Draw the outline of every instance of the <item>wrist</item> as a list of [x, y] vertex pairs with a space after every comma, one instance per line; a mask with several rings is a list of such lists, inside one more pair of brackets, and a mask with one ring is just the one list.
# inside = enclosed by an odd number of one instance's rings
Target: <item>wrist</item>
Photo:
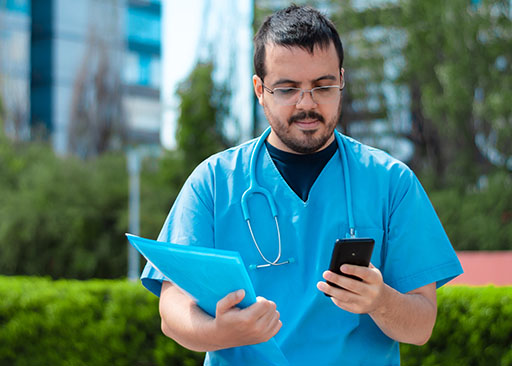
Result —
[[386, 315], [390, 311], [391, 307], [393, 292], [396, 291], [389, 286], [383, 283], [382, 288], [378, 297], [375, 309], [368, 313], [372, 317], [381, 317]]
[[216, 318], [212, 317], [206, 321], [203, 325], [202, 330], [202, 335], [206, 345], [208, 345], [206, 351], [215, 351], [229, 347], [225, 345], [225, 338], [224, 333], [221, 328], [220, 328]]

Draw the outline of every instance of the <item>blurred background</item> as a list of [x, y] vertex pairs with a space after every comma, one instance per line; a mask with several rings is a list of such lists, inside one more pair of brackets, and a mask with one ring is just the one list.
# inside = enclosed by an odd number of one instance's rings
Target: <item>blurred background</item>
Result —
[[[0, 0], [0, 274], [76, 279], [137, 277], [143, 264], [139, 256], [128, 249], [125, 231], [155, 239], [183, 182], [197, 164], [212, 153], [254, 137], [268, 125], [252, 90], [252, 36], [267, 14], [291, 4], [287, 1], [255, 0], [191, 0], [187, 1], [129, 0]], [[456, 250], [505, 252], [512, 249], [512, 0], [378, 0], [326, 1], [294, 1], [315, 6], [328, 15], [337, 26], [345, 48], [346, 85], [339, 130], [361, 141], [382, 149], [408, 164], [422, 181]]]

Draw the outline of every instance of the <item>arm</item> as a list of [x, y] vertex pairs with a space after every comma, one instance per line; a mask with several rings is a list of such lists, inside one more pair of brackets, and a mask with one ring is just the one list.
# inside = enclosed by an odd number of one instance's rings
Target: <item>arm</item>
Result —
[[324, 272], [324, 278], [344, 288], [339, 290], [323, 282], [317, 284], [318, 289], [332, 296], [332, 301], [339, 307], [350, 312], [370, 315], [380, 329], [388, 336], [396, 341], [418, 345], [424, 345], [430, 337], [435, 323], [437, 312], [436, 285], [433, 283], [416, 289], [405, 294], [400, 293], [384, 283], [380, 271], [371, 264], [369, 268], [350, 265], [342, 265], [342, 272], [362, 278], [362, 282], [328, 271]]
[[160, 311], [162, 332], [186, 348], [196, 351], [213, 351], [221, 349], [265, 342], [275, 335], [282, 325], [274, 303], [263, 298], [259, 297], [256, 303], [242, 310], [235, 306], [241, 302], [245, 295], [242, 290], [231, 293], [217, 303], [216, 317], [211, 317], [200, 309], [191, 298], [169, 282], [163, 281], [159, 306]]

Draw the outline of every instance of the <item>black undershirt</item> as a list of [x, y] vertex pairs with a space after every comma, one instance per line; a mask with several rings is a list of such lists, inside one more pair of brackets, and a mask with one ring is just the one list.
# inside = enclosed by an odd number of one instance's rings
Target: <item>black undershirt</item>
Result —
[[265, 142], [268, 151], [277, 168], [285, 180], [295, 193], [305, 202], [307, 201], [310, 189], [320, 173], [337, 150], [337, 145], [336, 138], [330, 145], [321, 151], [310, 154], [296, 154], [283, 151], [276, 148], [266, 141]]

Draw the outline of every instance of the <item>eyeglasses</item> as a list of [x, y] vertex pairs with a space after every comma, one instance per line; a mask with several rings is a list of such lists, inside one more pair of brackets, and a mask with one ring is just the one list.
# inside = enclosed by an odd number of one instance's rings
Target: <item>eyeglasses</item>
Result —
[[305, 89], [290, 87], [280, 87], [271, 89], [262, 83], [265, 90], [272, 94], [276, 103], [282, 105], [297, 105], [302, 99], [304, 93], [311, 93], [311, 97], [315, 104], [329, 104], [337, 102], [341, 91], [344, 87], [344, 82], [341, 86], [337, 85], [323, 86], [310, 89]]

